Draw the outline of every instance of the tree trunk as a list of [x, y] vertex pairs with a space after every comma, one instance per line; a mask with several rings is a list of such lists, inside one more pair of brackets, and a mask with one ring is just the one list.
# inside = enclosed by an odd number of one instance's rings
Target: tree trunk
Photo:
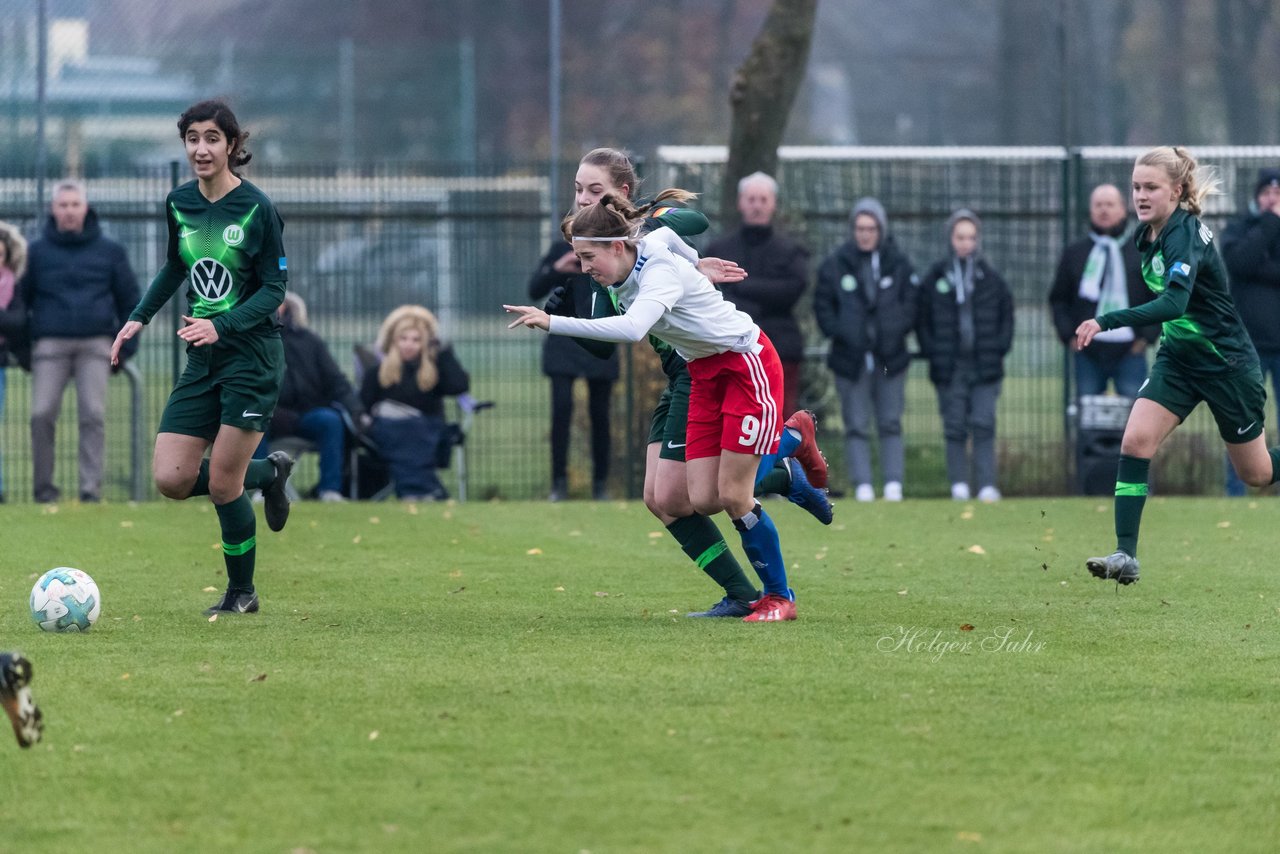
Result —
[[736, 205], [737, 183], [740, 178], [759, 170], [775, 175], [777, 167], [777, 153], [799, 85], [804, 78], [812, 39], [817, 0], [774, 0], [760, 33], [754, 43], [750, 54], [734, 75], [730, 96], [732, 114], [728, 156], [721, 189], [720, 218], [722, 229], [737, 221]]
[[1228, 130], [1228, 143], [1235, 145], [1254, 145], [1263, 143], [1261, 129], [1261, 107], [1257, 85], [1257, 68], [1259, 40], [1270, 13], [1270, 3], [1245, 0], [1218, 0], [1216, 12], [1218, 75], [1223, 94]]

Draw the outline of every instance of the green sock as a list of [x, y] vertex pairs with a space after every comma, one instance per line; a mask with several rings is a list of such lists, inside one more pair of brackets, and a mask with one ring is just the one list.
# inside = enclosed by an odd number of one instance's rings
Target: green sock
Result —
[[240, 496], [229, 503], [215, 506], [220, 521], [222, 544], [228, 579], [228, 588], [235, 591], [249, 593], [254, 591], [253, 583], [256, 551], [256, 518], [252, 503], [246, 493], [242, 492]]
[[1148, 476], [1150, 460], [1121, 454], [1119, 460], [1115, 496], [1115, 527], [1117, 538], [1117, 549], [1135, 558], [1142, 512], [1148, 492]]
[[755, 495], [777, 494], [785, 496], [789, 494], [791, 481], [790, 476], [785, 466], [780, 460], [760, 481], [756, 486]]
[[259, 460], [253, 459], [249, 463], [244, 480], [244, 486], [246, 490], [264, 489], [274, 481], [276, 476], [276, 468], [270, 460], [264, 459]]
[[204, 458], [201, 462], [197, 476], [191, 491], [188, 497], [202, 496], [210, 494], [209, 489], [209, 462], [208, 458]]
[[667, 528], [686, 554], [732, 598], [747, 602], [754, 601], [760, 594], [744, 573], [716, 525], [709, 517], [696, 514], [676, 519]]
[[1269, 455], [1272, 463], [1273, 469], [1270, 482], [1275, 483], [1280, 480], [1280, 445], [1269, 450]]

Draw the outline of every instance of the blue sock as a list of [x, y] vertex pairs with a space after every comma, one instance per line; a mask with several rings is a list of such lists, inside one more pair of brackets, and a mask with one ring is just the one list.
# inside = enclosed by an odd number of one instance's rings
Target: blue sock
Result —
[[758, 486], [763, 478], [772, 470], [777, 460], [792, 456], [800, 444], [801, 440], [797, 431], [789, 428], [783, 429], [777, 453], [762, 456], [757, 471], [755, 483]]
[[741, 518], [733, 520], [734, 526], [738, 530], [745, 553], [760, 578], [765, 594], [775, 594], [794, 599], [794, 595], [788, 586], [785, 564], [781, 551], [777, 530], [772, 521], [757, 501], [752, 511]]

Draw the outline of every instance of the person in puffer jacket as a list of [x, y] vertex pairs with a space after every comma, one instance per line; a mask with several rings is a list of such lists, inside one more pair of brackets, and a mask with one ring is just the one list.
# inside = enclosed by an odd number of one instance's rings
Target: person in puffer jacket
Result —
[[917, 333], [921, 348], [928, 361], [930, 378], [936, 389], [943, 424], [947, 473], [954, 500], [970, 500], [970, 461], [968, 447], [972, 439], [972, 480], [978, 486], [977, 499], [989, 503], [1000, 500], [996, 467], [996, 408], [1004, 372], [1004, 359], [1012, 346], [1014, 323], [1012, 296], [1008, 285], [980, 253], [981, 220], [970, 210], [962, 208], [953, 213], [946, 224], [951, 250], [947, 257], [933, 264], [921, 278]]
[[907, 339], [917, 320], [917, 280], [909, 258], [898, 248], [889, 232], [884, 206], [875, 198], [863, 198], [854, 205], [851, 215], [852, 238], [834, 251], [819, 267], [813, 305], [818, 327], [832, 341], [827, 362], [834, 374], [844, 421], [847, 471], [858, 501], [874, 500], [869, 422], [874, 411], [883, 473], [883, 497], [888, 501], [902, 500], [905, 470], [902, 428], [907, 370], [911, 359]]

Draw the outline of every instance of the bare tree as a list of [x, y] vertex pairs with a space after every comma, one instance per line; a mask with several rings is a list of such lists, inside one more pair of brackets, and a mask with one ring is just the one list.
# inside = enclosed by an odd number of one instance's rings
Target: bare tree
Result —
[[1261, 107], [1257, 82], [1258, 51], [1260, 39], [1271, 13], [1272, 3], [1268, 0], [1217, 0], [1216, 11], [1218, 75], [1222, 89], [1229, 133], [1229, 141], [1234, 144], [1259, 144], [1263, 142]]
[[728, 155], [721, 192], [720, 214], [723, 227], [736, 220], [736, 185], [740, 178], [755, 171], [776, 172], [778, 147], [782, 139], [797, 91], [804, 78], [812, 39], [817, 0], [775, 0], [753, 45], [751, 52], [734, 76], [730, 97], [732, 113]]

